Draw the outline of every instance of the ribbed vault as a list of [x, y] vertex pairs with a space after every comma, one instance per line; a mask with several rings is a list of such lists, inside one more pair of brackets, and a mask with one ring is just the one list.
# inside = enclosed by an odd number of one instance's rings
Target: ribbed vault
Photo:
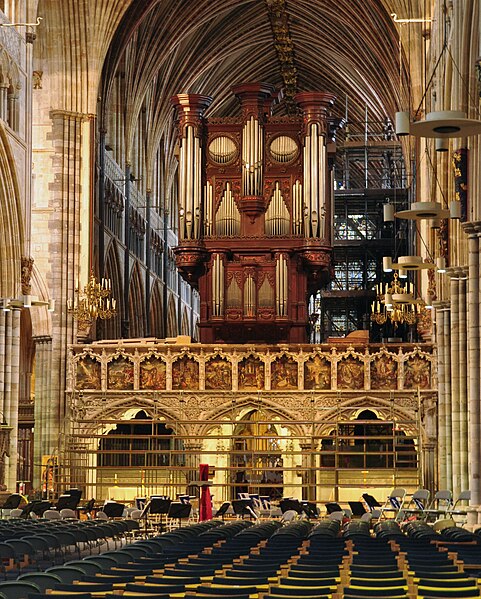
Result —
[[[229, 90], [238, 82], [266, 80], [280, 88], [286, 84], [285, 65], [282, 61], [285, 48], [289, 46], [294, 68], [292, 72], [298, 91], [319, 90], [334, 92], [338, 98], [336, 109], [338, 116], [343, 116], [347, 97], [350, 121], [363, 121], [367, 107], [371, 120], [381, 120], [409, 104], [415, 105], [419, 99], [408, 93], [411, 70], [418, 77], [418, 62], [423, 50], [423, 25], [401, 25], [394, 22], [392, 12], [400, 18], [420, 17], [426, 3], [419, 0], [345, 0], [334, 2], [323, 0], [205, 0], [194, 3], [184, 0], [173, 2], [133, 2], [127, 11], [112, 41], [104, 69], [101, 95], [105, 106], [116, 71], [125, 74], [127, 105], [126, 147], [130, 150], [138, 116], [146, 99], [153, 110], [150, 114], [150, 147], [155, 149], [164, 137], [166, 155], [172, 148], [172, 114], [169, 98], [179, 92], [208, 94], [214, 98], [208, 114], [218, 116], [230, 116], [238, 109]], [[287, 30], [271, 28], [271, 20], [283, 14]], [[399, 36], [413, 48], [407, 56], [399, 47]]]
[[[156, 148], [165, 134], [165, 150], [170, 150], [172, 112], [169, 102], [170, 95], [183, 92], [202, 93], [214, 97], [209, 115], [228, 116], [238, 109], [229, 89], [240, 82], [262, 80], [293, 91], [317, 90], [333, 92], [338, 98], [336, 110], [339, 116], [344, 114], [345, 99], [349, 97], [349, 117], [351, 121], [363, 120], [366, 106], [372, 119], [382, 119], [410, 103], [415, 107], [419, 99], [408, 93], [409, 88], [419, 95], [422, 76], [419, 64], [427, 37], [422, 37], [424, 25], [403, 25], [395, 23], [391, 14], [396, 13], [400, 19], [429, 16], [432, 0], [230, 0], [135, 0], [83, 2], [76, 0], [38, 0], [38, 15], [43, 17], [34, 47], [36, 68], [43, 70], [51, 108], [95, 114], [99, 96], [106, 107], [115, 72], [125, 73], [128, 99], [127, 114], [126, 147], [130, 149], [139, 112], [148, 94], [156, 109], [150, 123], [151, 147]], [[399, 51], [399, 35], [410, 49], [408, 54]]]

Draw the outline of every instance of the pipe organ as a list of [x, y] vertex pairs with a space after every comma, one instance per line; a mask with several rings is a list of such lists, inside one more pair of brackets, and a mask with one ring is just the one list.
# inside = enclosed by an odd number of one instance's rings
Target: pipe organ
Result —
[[211, 102], [210, 97], [193, 94], [180, 94], [171, 99], [176, 109], [179, 137], [179, 245], [175, 250], [177, 265], [182, 276], [199, 290], [201, 297], [201, 319], [199, 325], [201, 341], [207, 343], [281, 342], [302, 343], [307, 341], [308, 305], [309, 296], [328, 283], [332, 274], [331, 253], [332, 175], [329, 163], [331, 145], [330, 132], [333, 121], [329, 112], [335, 99], [330, 93], [304, 92], [295, 96], [300, 110], [299, 116], [271, 116], [271, 106], [277, 98], [276, 88], [264, 82], [237, 85], [232, 91], [239, 100], [241, 117], [204, 119], [204, 112]]

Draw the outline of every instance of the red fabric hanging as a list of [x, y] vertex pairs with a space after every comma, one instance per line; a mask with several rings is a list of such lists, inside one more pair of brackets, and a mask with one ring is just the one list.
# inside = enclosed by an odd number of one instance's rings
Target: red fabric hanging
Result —
[[210, 490], [208, 485], [202, 485], [202, 481], [208, 481], [209, 469], [209, 464], [199, 464], [199, 478], [201, 489], [199, 512], [199, 520], [203, 521], [212, 519], [212, 504]]

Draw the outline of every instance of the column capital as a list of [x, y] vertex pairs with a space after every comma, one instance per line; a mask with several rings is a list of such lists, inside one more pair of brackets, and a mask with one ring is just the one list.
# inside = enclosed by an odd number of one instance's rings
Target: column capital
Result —
[[446, 300], [437, 300], [439, 301], [434, 301], [432, 305], [437, 310], [442, 310], [442, 311], [451, 309], [450, 308], [450, 302]]
[[52, 120], [60, 119], [63, 120], [75, 120], [80, 122], [84, 122], [89, 120], [94, 115], [86, 113], [81, 113], [67, 110], [59, 109], [55, 109], [50, 111], [49, 115]]
[[468, 274], [468, 268], [465, 266], [451, 266], [447, 268], [446, 269], [446, 273], [450, 278], [455, 280], [458, 279], [462, 279], [467, 278]]
[[479, 236], [481, 233], [481, 221], [470, 221], [462, 223], [461, 222], [461, 226], [466, 234], [469, 236]]

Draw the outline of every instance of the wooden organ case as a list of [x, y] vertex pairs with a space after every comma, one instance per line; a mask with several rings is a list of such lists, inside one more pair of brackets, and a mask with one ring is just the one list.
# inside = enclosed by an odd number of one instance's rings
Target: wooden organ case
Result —
[[271, 117], [270, 110], [277, 94], [272, 85], [260, 83], [238, 85], [233, 90], [241, 105], [242, 117], [204, 120], [203, 115], [211, 100], [208, 96], [181, 94], [171, 98], [176, 110], [180, 144], [179, 165], [179, 245], [175, 250], [176, 262], [182, 276], [199, 290], [201, 300], [200, 317], [200, 341], [206, 343], [222, 342], [229, 343], [264, 342], [306, 343], [308, 339], [308, 297], [329, 282], [332, 275], [331, 250], [333, 188], [329, 157], [331, 120], [329, 111], [335, 99], [332, 94], [319, 92], [302, 92], [295, 97], [301, 116]]

